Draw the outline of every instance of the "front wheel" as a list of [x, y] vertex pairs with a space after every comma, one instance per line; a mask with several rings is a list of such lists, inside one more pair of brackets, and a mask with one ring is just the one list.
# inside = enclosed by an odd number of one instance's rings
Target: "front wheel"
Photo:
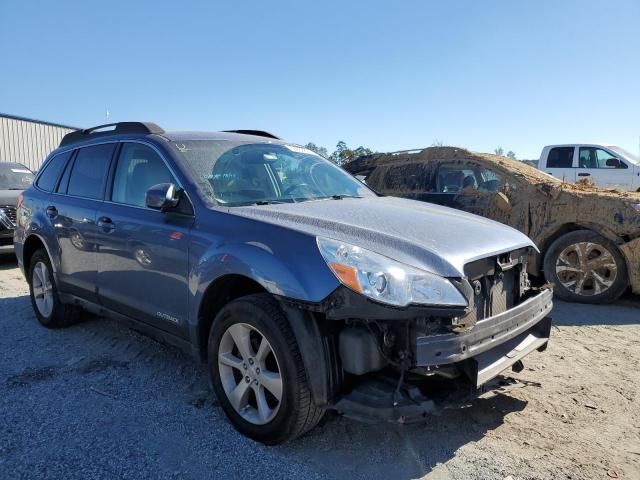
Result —
[[628, 285], [628, 279], [626, 263], [624, 258], [615, 244], [597, 233], [587, 230], [578, 230], [566, 234], [554, 241], [546, 252], [544, 259], [544, 271], [546, 280], [554, 284], [554, 292], [557, 297], [569, 301], [587, 303], [607, 303], [615, 300], [624, 292]]
[[295, 338], [287, 319], [275, 300], [267, 294], [256, 294], [236, 299], [225, 306], [215, 318], [210, 332], [208, 346], [209, 366], [213, 387], [224, 411], [236, 429], [246, 436], [267, 444], [278, 444], [297, 437], [314, 427], [321, 419], [323, 411], [314, 404], [307, 382], [306, 374]]

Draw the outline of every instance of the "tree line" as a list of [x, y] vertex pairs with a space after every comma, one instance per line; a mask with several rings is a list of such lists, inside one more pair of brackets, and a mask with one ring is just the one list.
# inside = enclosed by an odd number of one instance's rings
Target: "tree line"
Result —
[[[361, 146], [354, 149], [349, 148], [345, 141], [339, 141], [336, 146], [334, 151], [330, 154], [326, 147], [319, 146], [312, 142], [307, 143], [305, 147], [310, 150], [340, 166], [342, 166], [361, 156], [373, 154], [374, 153], [371, 149]], [[505, 151], [502, 146], [498, 146], [494, 151], [495, 155], [504, 156], [517, 161], [517, 157], [514, 151], [510, 150], [505, 154]], [[430, 146], [443, 146], [442, 142], [436, 141]]]
[[359, 157], [360, 156], [369, 155], [374, 153], [371, 149], [361, 146], [354, 149], [349, 148], [345, 141], [339, 141], [336, 146], [334, 151], [330, 154], [326, 148], [319, 146], [312, 142], [307, 143], [305, 147], [310, 150], [340, 166], [342, 166]]

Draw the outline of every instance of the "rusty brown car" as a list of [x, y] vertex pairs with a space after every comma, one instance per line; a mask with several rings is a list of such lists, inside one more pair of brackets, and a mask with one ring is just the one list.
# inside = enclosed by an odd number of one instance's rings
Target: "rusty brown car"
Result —
[[560, 299], [589, 303], [603, 303], [615, 300], [629, 288], [635, 293], [640, 293], [640, 195], [595, 187], [586, 183], [565, 183], [522, 162], [491, 154], [477, 153], [454, 147], [433, 147], [425, 149], [363, 156], [347, 164], [345, 168], [381, 194], [408, 198], [440, 204], [483, 216], [515, 227], [530, 237], [539, 248], [539, 254], [529, 262], [530, 274], [546, 277], [547, 281], [554, 284], [556, 294]]

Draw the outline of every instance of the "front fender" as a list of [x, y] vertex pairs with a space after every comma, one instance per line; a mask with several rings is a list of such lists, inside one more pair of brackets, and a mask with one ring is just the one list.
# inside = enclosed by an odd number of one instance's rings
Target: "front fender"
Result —
[[[240, 275], [255, 281], [267, 291], [281, 297], [308, 302], [320, 302], [339, 286], [339, 282], [327, 266], [318, 249], [315, 238], [298, 232], [290, 232], [287, 236], [278, 239], [274, 241], [266, 234], [262, 240], [241, 241], [217, 245], [211, 244], [194, 260], [189, 276], [189, 288], [193, 303], [190, 312], [191, 323], [196, 325], [201, 301], [209, 286], [218, 279], [227, 275]], [[200, 250], [196, 244], [194, 253]]]

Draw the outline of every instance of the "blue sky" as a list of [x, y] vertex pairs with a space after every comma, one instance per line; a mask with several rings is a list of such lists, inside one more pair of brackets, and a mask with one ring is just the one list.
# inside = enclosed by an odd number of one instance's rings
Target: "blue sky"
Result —
[[0, 1], [0, 112], [83, 126], [104, 123], [107, 108], [113, 120], [152, 120], [166, 129], [199, 129], [262, 128], [298, 143], [314, 142], [332, 150], [338, 140], [382, 151], [415, 148], [441, 142], [487, 152], [499, 145], [515, 151], [519, 158], [536, 158], [544, 144], [578, 141], [615, 143], [637, 153], [640, 139], [640, 0], [564, 1], [335, 1], [151, 2], [111, 0], [107, 2], [25, 1]]

